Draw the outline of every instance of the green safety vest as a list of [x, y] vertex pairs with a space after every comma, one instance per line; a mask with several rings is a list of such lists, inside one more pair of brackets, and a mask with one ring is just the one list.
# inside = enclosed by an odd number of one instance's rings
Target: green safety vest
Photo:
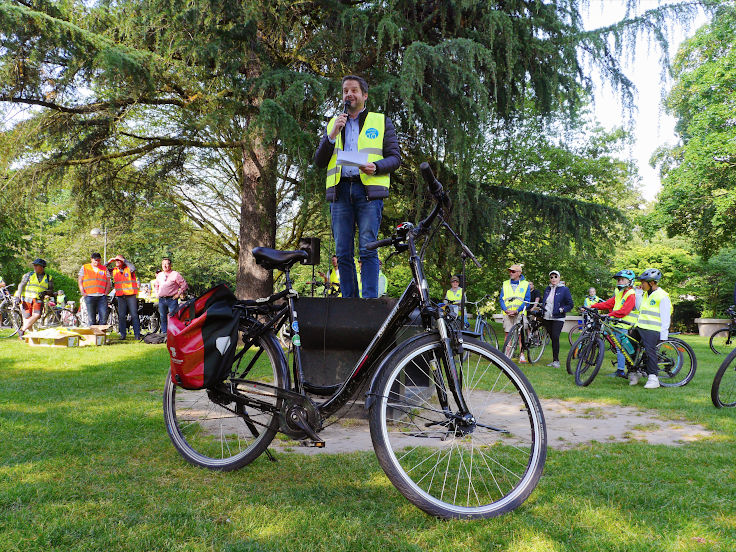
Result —
[[37, 273], [34, 272], [30, 277], [23, 291], [23, 301], [29, 302], [35, 299], [39, 299], [42, 293], [49, 291], [50, 279], [48, 274], [44, 273], [43, 277], [39, 281]]
[[[373, 162], [383, 159], [383, 140], [385, 132], [385, 115], [378, 113], [368, 112], [358, 138], [358, 152], [368, 154], [368, 161]], [[336, 201], [336, 186], [340, 179], [342, 165], [337, 165], [337, 152], [343, 150], [342, 132], [337, 135], [333, 154], [328, 164], [326, 176], [326, 193], [328, 201]], [[365, 187], [368, 199], [381, 199], [389, 196], [390, 174], [370, 175], [360, 172], [360, 178]], [[337, 117], [333, 117], [327, 125], [327, 134], [329, 135], [333, 128]]]
[[503, 282], [503, 291], [504, 299], [507, 309], [514, 308], [520, 311], [529, 286], [528, 280], [520, 280], [515, 291], [513, 288], [509, 279]]
[[660, 287], [649, 295], [648, 291], [644, 293], [641, 304], [637, 325], [640, 329], [659, 331], [662, 329], [662, 323], [660, 311], [660, 304], [662, 299], [670, 296], [663, 290]]
[[593, 297], [587, 296], [586, 296], [583, 302], [583, 306], [588, 307], [593, 304], [600, 302], [601, 302], [601, 297], [600, 299], [597, 295]]
[[460, 286], [455, 292], [451, 289], [447, 290], [445, 298], [448, 302], [460, 303], [462, 298], [463, 290]]
[[[632, 295], [636, 295], [633, 287], [625, 291], [620, 289], [616, 288], [614, 292], [614, 296], [615, 300], [613, 310], [614, 311], [618, 310], [622, 308], [627, 298]], [[630, 313], [621, 319], [625, 322], [628, 322], [633, 324], [636, 323], [638, 316], [638, 312], [634, 308]]]

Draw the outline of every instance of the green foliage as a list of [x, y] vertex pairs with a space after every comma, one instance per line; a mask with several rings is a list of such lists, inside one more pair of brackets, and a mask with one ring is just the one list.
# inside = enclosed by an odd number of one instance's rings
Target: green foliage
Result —
[[65, 293], [67, 301], [74, 301], [76, 305], [80, 305], [80, 296], [78, 286], [78, 282], [76, 277], [71, 277], [58, 271], [51, 267], [47, 266], [46, 271], [53, 278], [55, 291], [63, 290]]
[[711, 23], [700, 29], [693, 38], [685, 42], [676, 56], [673, 71], [675, 83], [667, 101], [668, 110], [678, 118], [676, 129], [682, 140], [682, 144], [668, 150], [659, 151], [656, 158], [663, 176], [663, 187], [657, 208], [669, 233], [688, 236], [692, 239], [697, 251], [707, 258], [736, 237], [736, 227], [733, 223], [736, 212], [736, 81], [736, 9], [730, 2], [718, 8]]

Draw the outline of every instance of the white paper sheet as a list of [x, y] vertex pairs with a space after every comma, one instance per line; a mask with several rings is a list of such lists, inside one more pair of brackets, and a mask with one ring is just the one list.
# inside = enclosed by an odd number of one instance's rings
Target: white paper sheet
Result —
[[367, 165], [368, 161], [368, 154], [366, 153], [339, 150], [337, 154], [337, 165], [360, 167]]

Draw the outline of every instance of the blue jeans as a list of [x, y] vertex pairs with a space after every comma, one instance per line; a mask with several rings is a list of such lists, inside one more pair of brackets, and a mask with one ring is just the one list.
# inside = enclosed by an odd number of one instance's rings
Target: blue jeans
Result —
[[159, 297], [159, 311], [160, 317], [161, 333], [167, 333], [167, 328], [168, 316], [172, 313], [178, 309], [178, 300], [173, 298]]
[[87, 309], [88, 319], [89, 325], [103, 325], [107, 323], [108, 310], [107, 297], [103, 295], [104, 296], [84, 296]]
[[382, 216], [383, 200], [367, 200], [364, 184], [342, 180], [337, 185], [337, 198], [330, 206], [333, 236], [335, 241], [340, 277], [340, 288], [343, 297], [358, 297], [358, 284], [354, 258], [354, 237], [356, 226], [358, 230], [359, 254], [362, 265], [361, 273], [362, 293], [363, 298], [376, 298], [378, 294], [378, 282], [379, 264], [377, 251], [365, 249], [370, 241], [376, 241]]
[[137, 297], [134, 295], [123, 295], [117, 297], [119, 325], [119, 332], [122, 339], [125, 339], [127, 327], [127, 313], [131, 314], [134, 335], [136, 339], [140, 339], [140, 323], [138, 313]]

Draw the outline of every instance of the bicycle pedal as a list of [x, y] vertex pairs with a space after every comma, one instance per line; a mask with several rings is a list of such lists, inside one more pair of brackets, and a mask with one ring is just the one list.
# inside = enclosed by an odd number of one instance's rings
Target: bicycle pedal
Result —
[[322, 440], [317, 441], [309, 440], [303, 440], [299, 441], [299, 446], [304, 447], [326, 448], [325, 447], [326, 443]]

